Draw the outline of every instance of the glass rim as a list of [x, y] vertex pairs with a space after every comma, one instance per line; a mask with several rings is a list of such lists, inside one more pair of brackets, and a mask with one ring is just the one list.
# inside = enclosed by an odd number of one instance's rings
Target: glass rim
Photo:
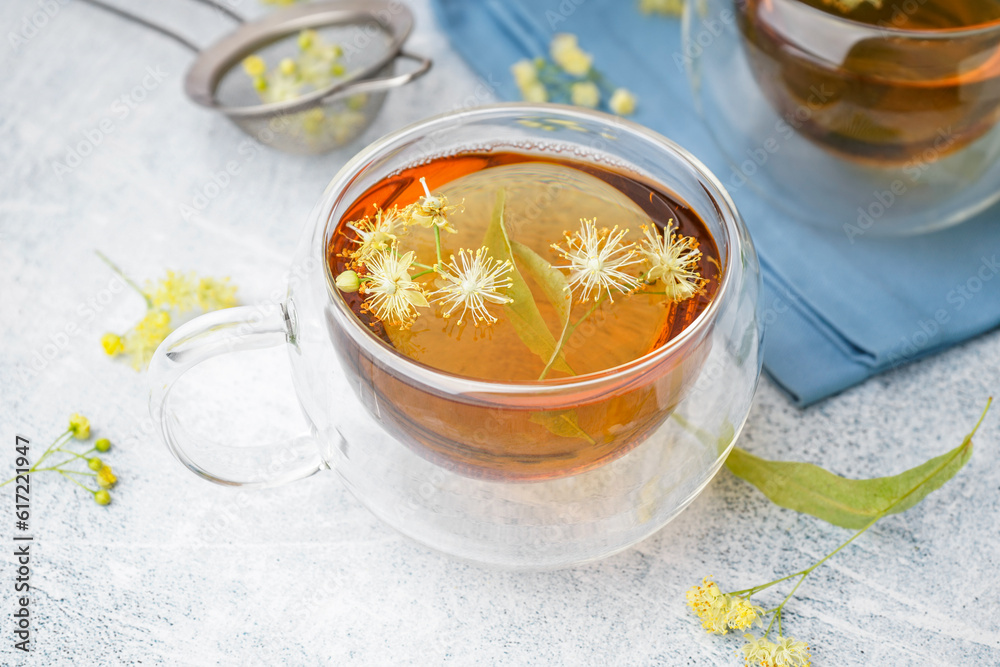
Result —
[[[741, 234], [744, 223], [733, 201], [721, 181], [697, 158], [672, 140], [637, 123], [603, 112], [567, 105], [544, 103], [507, 102], [447, 112], [423, 119], [380, 138], [355, 155], [334, 177], [326, 189], [319, 213], [324, 222], [320, 249], [329, 300], [350, 323], [350, 337], [365, 351], [397, 375], [452, 394], [507, 395], [544, 395], [591, 389], [645, 372], [671, 358], [675, 352], [710, 329], [732, 288], [746, 243]], [[719, 287], [712, 301], [696, 319], [665, 344], [631, 361], [611, 368], [571, 377], [548, 380], [511, 382], [478, 379], [441, 370], [407, 357], [374, 335], [362, 323], [340, 295], [326, 254], [332, 226], [340, 222], [331, 215], [349, 184], [377, 158], [398, 147], [408, 145], [446, 124], [454, 124], [456, 120], [514, 117], [519, 114], [540, 114], [560, 115], [565, 120], [597, 122], [615, 127], [672, 155], [690, 169], [716, 205], [715, 215], [719, 218], [728, 247], [725, 268], [719, 279]]]
[[942, 40], [973, 36], [996, 31], [1000, 33], [1000, 17], [990, 21], [973, 25], [954, 28], [903, 28], [892, 26], [867, 23], [824, 11], [798, 0], [782, 0], [800, 5], [807, 11], [819, 14], [832, 21], [846, 23], [859, 28], [863, 28], [879, 34], [911, 39], [937, 39]]

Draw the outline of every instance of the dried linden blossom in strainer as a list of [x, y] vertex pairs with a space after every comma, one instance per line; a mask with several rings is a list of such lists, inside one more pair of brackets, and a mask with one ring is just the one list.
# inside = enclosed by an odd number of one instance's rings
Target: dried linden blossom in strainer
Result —
[[[312, 91], [323, 89], [346, 76], [347, 70], [342, 60], [344, 53], [340, 45], [327, 43], [315, 30], [304, 30], [298, 34], [297, 43], [299, 52], [296, 58], [284, 58], [271, 69], [260, 55], [254, 54], [244, 59], [242, 68], [251, 77], [253, 85], [262, 102], [269, 104], [293, 101]], [[337, 111], [327, 110], [318, 106], [295, 115], [303, 134], [309, 138], [329, 134], [339, 143], [347, 141], [364, 125], [366, 118], [362, 111], [367, 101], [367, 96], [362, 94], [348, 97], [343, 108]]]

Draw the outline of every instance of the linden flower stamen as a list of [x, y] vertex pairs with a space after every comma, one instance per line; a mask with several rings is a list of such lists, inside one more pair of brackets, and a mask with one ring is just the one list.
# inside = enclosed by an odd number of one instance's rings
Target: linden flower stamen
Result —
[[579, 301], [586, 301], [593, 292], [595, 302], [599, 299], [602, 291], [606, 292], [609, 299], [613, 304], [612, 288], [624, 294], [640, 286], [639, 280], [620, 269], [641, 262], [634, 248], [634, 244], [622, 241], [629, 230], [619, 230], [616, 225], [611, 231], [596, 229], [596, 219], [581, 219], [581, 229], [572, 236], [566, 233], [566, 250], [556, 244], [551, 246], [571, 264], [554, 267], [570, 269], [570, 287], [574, 289], [579, 285], [582, 289]]
[[746, 667], [809, 667], [811, 657], [806, 643], [795, 640], [789, 637], [781, 637], [776, 644], [764, 638], [755, 638], [749, 634], [744, 634], [749, 643], [740, 648]]
[[440, 295], [436, 301], [447, 307], [442, 316], [448, 319], [460, 306], [462, 309], [458, 321], [459, 326], [463, 323], [467, 313], [471, 312], [473, 323], [478, 327], [481, 321], [491, 325], [498, 320], [487, 310], [487, 302], [500, 305], [511, 303], [512, 299], [499, 291], [511, 288], [512, 279], [509, 275], [512, 269], [510, 261], [501, 262], [489, 256], [487, 248], [482, 247], [474, 252], [460, 248], [458, 259], [453, 254], [450, 261], [440, 267], [439, 271], [445, 284], [430, 295], [433, 301], [435, 296]]
[[184, 273], [167, 270], [166, 276], [154, 284], [148, 281], [146, 290], [152, 301], [153, 306], [160, 309], [173, 308], [180, 312], [184, 312], [193, 309], [197, 303], [198, 297], [198, 285], [195, 272]]
[[150, 310], [123, 338], [124, 349], [130, 356], [132, 366], [136, 370], [142, 370], [147, 366], [157, 347], [171, 332], [171, 318], [168, 312], [161, 310]]
[[209, 277], [199, 278], [196, 294], [197, 302], [200, 308], [206, 312], [234, 307], [238, 303], [235, 295], [238, 288], [230, 283], [230, 277], [219, 279]]
[[399, 257], [394, 249], [376, 251], [367, 263], [368, 278], [359, 290], [367, 296], [365, 305], [380, 321], [407, 327], [416, 317], [415, 307], [430, 307], [421, 287], [410, 278], [409, 269], [415, 258], [412, 250]]
[[656, 228], [642, 227], [646, 238], [640, 243], [640, 250], [651, 267], [646, 275], [646, 280], [651, 282], [661, 280], [668, 301], [679, 302], [694, 297], [707, 281], [703, 279], [698, 271], [698, 264], [702, 256], [696, 239], [676, 234], [676, 225], [671, 220], [661, 234]]
[[447, 198], [441, 195], [433, 196], [430, 191], [425, 178], [421, 177], [420, 181], [425, 193], [416, 203], [409, 207], [408, 223], [417, 225], [427, 228], [437, 227], [442, 230], [452, 233], [457, 231], [449, 225], [447, 216], [460, 208], [460, 205], [450, 206]]
[[686, 597], [688, 604], [701, 620], [703, 628], [709, 633], [724, 635], [731, 629], [746, 629], [759, 620], [764, 613], [763, 609], [752, 604], [749, 600], [722, 593], [716, 584], [706, 577], [700, 586], [695, 586], [687, 592]]
[[351, 257], [361, 263], [365, 263], [374, 253], [388, 249], [395, 243], [405, 223], [397, 209], [393, 207], [392, 209], [384, 210], [378, 209], [373, 219], [365, 218], [355, 223], [350, 223], [345, 226], [357, 234], [357, 239], [350, 240], [359, 246], [351, 252]]

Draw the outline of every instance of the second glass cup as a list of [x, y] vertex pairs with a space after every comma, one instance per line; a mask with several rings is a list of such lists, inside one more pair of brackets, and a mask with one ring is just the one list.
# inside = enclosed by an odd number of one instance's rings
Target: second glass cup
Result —
[[698, 109], [732, 167], [721, 179], [732, 186], [750, 185], [803, 222], [855, 236], [866, 233], [894, 235], [928, 232], [962, 222], [997, 201], [1000, 195], [1000, 15], [995, 3], [965, 0], [945, 4], [912, 0], [848, 3], [855, 8], [845, 13], [834, 0], [707, 0], [686, 4], [684, 46]]

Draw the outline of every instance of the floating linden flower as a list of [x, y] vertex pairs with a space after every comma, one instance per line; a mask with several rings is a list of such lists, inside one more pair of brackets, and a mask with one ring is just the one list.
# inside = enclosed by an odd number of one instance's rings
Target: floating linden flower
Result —
[[405, 221], [396, 207], [385, 210], [378, 209], [374, 218], [364, 218], [354, 223], [350, 223], [345, 226], [354, 231], [358, 238], [350, 240], [359, 247], [350, 252], [350, 257], [358, 262], [363, 263], [375, 253], [390, 248], [405, 229]]
[[408, 209], [408, 224], [413, 224], [427, 228], [436, 227], [441, 230], [451, 233], [456, 233], [455, 229], [450, 226], [447, 216], [460, 208], [460, 205], [449, 206], [448, 199], [441, 195], [433, 196], [429, 189], [425, 178], [421, 177], [420, 182], [426, 194]]
[[499, 261], [489, 256], [487, 248], [482, 247], [474, 252], [460, 248], [458, 259], [452, 254], [450, 262], [441, 266], [439, 272], [442, 277], [439, 283], [440, 288], [431, 294], [432, 299], [439, 294], [437, 301], [445, 306], [443, 317], [448, 318], [461, 306], [458, 323], [462, 324], [467, 313], [471, 312], [473, 323], [477, 326], [482, 322], [493, 325], [498, 319], [487, 310], [487, 302], [500, 305], [511, 303], [512, 299], [500, 292], [511, 287], [512, 279], [509, 275], [512, 269], [510, 261]]
[[627, 244], [622, 241], [629, 230], [619, 230], [617, 226], [609, 231], [596, 229], [596, 219], [581, 219], [581, 229], [571, 236], [566, 232], [566, 250], [554, 243], [552, 247], [571, 264], [554, 267], [570, 269], [570, 288], [582, 287], [579, 301], [586, 301], [593, 294], [594, 301], [599, 300], [602, 290], [613, 303], [612, 289], [626, 293], [638, 287], [640, 283], [638, 279], [622, 271], [623, 268], [641, 262], [631, 242]]
[[416, 317], [415, 307], [430, 307], [421, 287], [410, 278], [409, 269], [415, 257], [412, 250], [399, 257], [394, 249], [376, 251], [366, 264], [368, 280], [363, 283], [359, 291], [367, 297], [364, 305], [374, 316], [386, 323], [407, 327]]
[[706, 281], [702, 279], [698, 271], [698, 264], [702, 255], [694, 238], [676, 234], [676, 225], [671, 220], [662, 232], [644, 226], [643, 231], [646, 238], [640, 243], [640, 250], [651, 267], [646, 274], [646, 281], [662, 281], [667, 301], [678, 302], [688, 299], [697, 294]]

